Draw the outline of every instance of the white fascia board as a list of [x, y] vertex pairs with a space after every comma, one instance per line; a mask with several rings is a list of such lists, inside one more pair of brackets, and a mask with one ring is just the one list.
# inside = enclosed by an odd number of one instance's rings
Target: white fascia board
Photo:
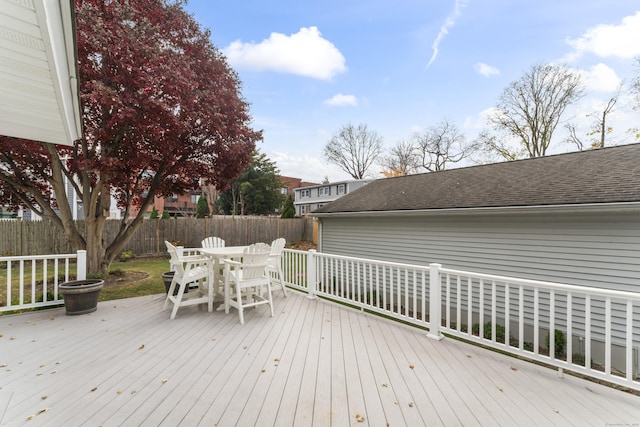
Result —
[[78, 91], [77, 62], [75, 47], [75, 36], [74, 13], [72, 9], [73, 2], [62, 0], [35, 0], [34, 4], [44, 43], [53, 81], [63, 127], [66, 135], [66, 140], [57, 142], [66, 145], [71, 145], [82, 136]]

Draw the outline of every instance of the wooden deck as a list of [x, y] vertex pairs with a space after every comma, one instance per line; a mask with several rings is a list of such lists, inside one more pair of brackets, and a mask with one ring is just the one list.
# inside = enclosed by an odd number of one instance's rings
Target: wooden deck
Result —
[[161, 312], [163, 295], [100, 303], [97, 313], [80, 316], [65, 316], [63, 308], [11, 316], [0, 316], [0, 426], [140, 426], [349, 426], [442, 426], [471, 425], [509, 426], [556, 425], [595, 426], [640, 424], [640, 397], [570, 376], [559, 377], [555, 371], [451, 339], [437, 341], [427, 338], [423, 331], [319, 300], [311, 300], [294, 291], [285, 299], [278, 290], [274, 317], [270, 319], [266, 306], [248, 310], [245, 326], [240, 325], [236, 311], [226, 317], [223, 312], [209, 313], [198, 307], [182, 308], [174, 321], [169, 320], [169, 312]]

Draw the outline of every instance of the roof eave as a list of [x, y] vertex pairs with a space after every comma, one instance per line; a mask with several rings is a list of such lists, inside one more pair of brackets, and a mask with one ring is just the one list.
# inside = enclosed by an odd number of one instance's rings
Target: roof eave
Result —
[[374, 217], [397, 216], [427, 216], [460, 215], [497, 214], [526, 213], [545, 213], [554, 212], [559, 213], [582, 212], [640, 212], [640, 201], [635, 202], [622, 202], [602, 203], [547, 205], [524, 206], [483, 207], [463, 208], [433, 209], [401, 210], [369, 211], [320, 213], [313, 212], [309, 215], [321, 218], [330, 217]]
[[58, 104], [61, 112], [61, 116], [68, 140], [57, 142], [66, 145], [71, 145], [82, 136], [82, 127], [80, 111], [78, 74], [75, 25], [75, 12], [71, 1], [58, 0], [49, 2], [35, 3], [39, 22], [43, 29], [43, 36], [48, 38], [47, 52], [57, 88]]
[[3, 94], [0, 98], [0, 134], [11, 137], [71, 146], [82, 136], [82, 127], [78, 75], [78, 61], [76, 44], [74, 2], [69, 0], [19, 1], [0, 0], [0, 30], [5, 36], [0, 39], [0, 61], [2, 65], [2, 78], [0, 84]]

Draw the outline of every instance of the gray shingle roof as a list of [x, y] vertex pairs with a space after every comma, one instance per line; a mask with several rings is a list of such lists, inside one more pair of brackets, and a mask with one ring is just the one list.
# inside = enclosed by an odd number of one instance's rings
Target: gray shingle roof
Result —
[[476, 208], [600, 204], [623, 202], [640, 202], [640, 144], [631, 144], [594, 150], [500, 163], [462, 168], [422, 174], [377, 180], [315, 211], [314, 213], [364, 212], [373, 211], [458, 209]]

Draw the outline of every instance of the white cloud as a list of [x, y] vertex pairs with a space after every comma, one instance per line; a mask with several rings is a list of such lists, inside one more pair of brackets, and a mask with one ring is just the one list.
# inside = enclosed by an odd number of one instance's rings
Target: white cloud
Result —
[[269, 38], [259, 43], [250, 42], [244, 43], [239, 40], [233, 42], [227, 47], [222, 50], [231, 65], [235, 67], [259, 71], [266, 70], [300, 75], [325, 80], [330, 79], [339, 73], [346, 72], [345, 58], [333, 43], [323, 38], [317, 27], [313, 26], [308, 28], [301, 28], [299, 32], [289, 36], [281, 33], [272, 33]]
[[622, 83], [615, 70], [602, 63], [600, 63], [587, 70], [582, 72], [585, 85], [588, 90], [596, 92], [615, 92]]
[[462, 7], [466, 6], [466, 0], [456, 0], [453, 13], [447, 17], [444, 23], [440, 28], [440, 30], [436, 38], [432, 44], [432, 48], [433, 52], [431, 57], [428, 63], [425, 68], [428, 68], [435, 60], [439, 52], [439, 46], [444, 38], [448, 33], [450, 28], [454, 26], [456, 21], [461, 14]]
[[269, 159], [276, 164], [281, 174], [285, 176], [300, 178], [306, 181], [321, 183], [326, 176], [332, 182], [348, 179], [350, 179], [349, 175], [336, 166], [329, 163], [324, 159], [308, 155], [307, 154], [298, 156], [281, 152], [269, 153]]
[[626, 59], [632, 58], [640, 54], [640, 23], [640, 10], [633, 15], [625, 17], [620, 25], [598, 25], [589, 29], [580, 37], [576, 39], [568, 39], [567, 43], [575, 49], [575, 50], [566, 57], [567, 60], [574, 60], [586, 53], [592, 53], [600, 57], [618, 57]]
[[499, 75], [500, 73], [499, 69], [497, 68], [484, 63], [479, 62], [473, 65], [476, 72], [486, 77], [489, 77], [493, 75]]
[[474, 116], [469, 116], [465, 117], [463, 124], [463, 129], [468, 130], [480, 130], [488, 127], [488, 118], [497, 111], [496, 107], [490, 107], [481, 111]]
[[353, 95], [347, 95], [340, 93], [338, 93], [331, 98], [324, 101], [323, 104], [329, 106], [357, 106], [358, 102], [357, 98]]
[[413, 135], [417, 133], [421, 133], [424, 129], [422, 126], [418, 125], [412, 125], [410, 128], [410, 135]]

